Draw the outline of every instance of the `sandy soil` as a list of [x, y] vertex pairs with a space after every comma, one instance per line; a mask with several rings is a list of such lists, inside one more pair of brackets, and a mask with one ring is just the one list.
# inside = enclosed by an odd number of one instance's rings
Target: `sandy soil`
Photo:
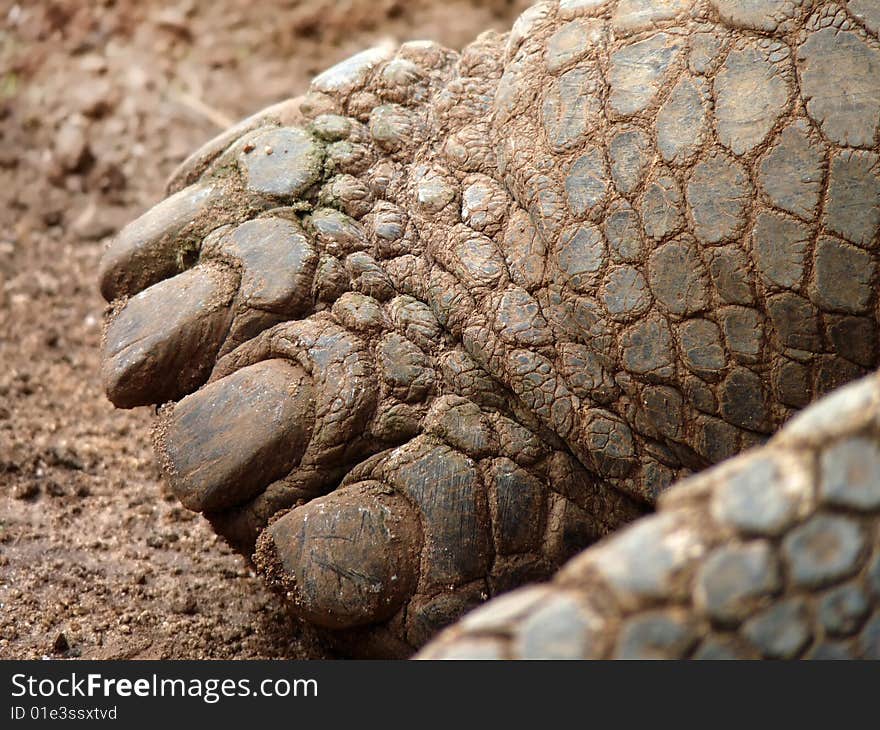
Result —
[[317, 657], [326, 653], [254, 576], [245, 561], [216, 538], [203, 520], [179, 507], [162, 484], [149, 447], [150, 410], [114, 411], [100, 391], [97, 354], [104, 303], [96, 292], [95, 275], [100, 253], [115, 230], [161, 198], [164, 179], [186, 154], [236, 119], [303, 89], [311, 75], [380, 39], [430, 38], [458, 48], [486, 28], [507, 29], [527, 0], [369, 0], [325, 1], [183, 0], [172, 4], [149, 0], [0, 0], [0, 658], [224, 658]]

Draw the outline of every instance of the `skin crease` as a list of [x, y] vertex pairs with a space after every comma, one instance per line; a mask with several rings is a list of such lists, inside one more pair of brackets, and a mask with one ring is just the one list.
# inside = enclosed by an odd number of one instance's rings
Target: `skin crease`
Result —
[[788, 656], [877, 653], [877, 485], [873, 481], [875, 380], [864, 380], [852, 401], [827, 399], [781, 435], [762, 446], [799, 408], [877, 367], [876, 274], [880, 177], [876, 145], [880, 92], [868, 69], [880, 62], [876, 20], [831, 2], [768, 1], [743, 7], [725, 0], [610, 1], [536, 4], [504, 35], [486, 33], [458, 54], [426, 42], [368, 51], [317, 77], [307, 95], [266, 110], [196, 153], [171, 179], [171, 197], [125, 229], [106, 253], [100, 282], [106, 298], [118, 300], [105, 334], [104, 377], [108, 395], [120, 407], [165, 402], [156, 432], [157, 452], [176, 494], [247, 555], [300, 615], [358, 654], [407, 655], [472, 607], [525, 582], [549, 578], [571, 555], [651, 510], [662, 493], [661, 512], [589, 549], [562, 568], [553, 583], [499, 599], [444, 634], [424, 656]]

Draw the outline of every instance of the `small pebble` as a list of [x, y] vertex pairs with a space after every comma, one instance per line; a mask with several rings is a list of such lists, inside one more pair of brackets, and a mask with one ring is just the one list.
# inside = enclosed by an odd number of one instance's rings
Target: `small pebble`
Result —
[[63, 632], [58, 634], [53, 643], [52, 649], [52, 653], [57, 654], [62, 654], [66, 652], [70, 649], [69, 643], [64, 633]]

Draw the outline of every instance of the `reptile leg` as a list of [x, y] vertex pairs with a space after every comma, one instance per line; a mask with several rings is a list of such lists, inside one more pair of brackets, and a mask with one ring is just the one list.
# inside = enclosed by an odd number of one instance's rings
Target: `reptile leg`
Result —
[[[249, 555], [258, 540], [261, 567], [310, 621], [375, 637], [392, 652], [417, 644], [476, 600], [510, 587], [520, 579], [500, 577], [502, 550], [492, 502], [502, 451], [474, 455], [448, 424], [435, 430], [437, 414], [450, 412], [462, 423], [515, 423], [577, 479], [573, 489], [548, 467], [516, 464], [542, 485], [541, 500], [513, 501], [518, 520], [544, 520], [540, 541], [515, 554], [537, 571], [551, 571], [566, 551], [548, 547], [564, 533], [584, 545], [649, 508], [670, 484], [764, 441], [810, 400], [878, 366], [877, 283], [880, 194], [877, 141], [880, 94], [872, 70], [880, 56], [875, 19], [825, 0], [741, 5], [724, 0], [684, 0], [658, 5], [621, 2], [540, 3], [525, 13], [506, 37], [488, 32], [457, 55], [426, 42], [368, 51], [318, 77], [307, 94], [247, 120], [189, 159], [173, 178], [171, 198], [125, 229], [104, 257], [101, 292], [116, 303], [107, 328], [103, 374], [110, 399], [122, 407], [165, 402], [156, 441], [169, 481], [182, 499]], [[446, 560], [457, 568], [448, 584], [429, 578]], [[574, 523], [551, 521], [553, 494]], [[400, 459], [423, 464], [408, 477]]]

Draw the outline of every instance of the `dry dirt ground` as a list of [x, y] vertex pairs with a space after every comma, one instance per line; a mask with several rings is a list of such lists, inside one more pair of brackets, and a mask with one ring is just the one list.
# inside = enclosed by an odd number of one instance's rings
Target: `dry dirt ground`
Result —
[[162, 484], [149, 447], [149, 410], [114, 411], [102, 395], [98, 373], [98, 350], [104, 305], [96, 291], [95, 274], [101, 252], [112, 232], [161, 198], [164, 179], [186, 154], [233, 120], [300, 91], [317, 71], [384, 38], [430, 38], [458, 48], [486, 28], [507, 29], [526, 0], [349, 0], [341, 3], [322, 0], [182, 0], [173, 4], [147, 0], [0, 0], [0, 658], [250, 658], [323, 656], [325, 650], [286, 614], [280, 601], [264, 589], [243, 559], [230, 551], [199, 518], [178, 507]]

